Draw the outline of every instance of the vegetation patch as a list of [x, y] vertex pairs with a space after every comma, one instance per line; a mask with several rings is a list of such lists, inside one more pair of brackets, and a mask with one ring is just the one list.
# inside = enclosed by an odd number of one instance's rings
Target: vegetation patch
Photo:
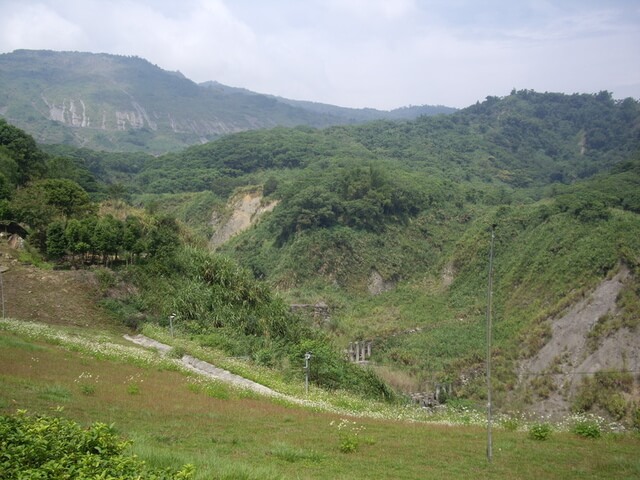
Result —
[[130, 443], [121, 439], [115, 434], [112, 426], [97, 422], [86, 429], [72, 421], [57, 417], [29, 415], [23, 410], [12, 416], [0, 415], [0, 435], [2, 439], [3, 460], [0, 466], [0, 477], [5, 478], [66, 478], [89, 479], [107, 476], [111, 478], [143, 478], [162, 480], [173, 480], [193, 478], [194, 468], [190, 464], [177, 471], [152, 469], [134, 456], [125, 452]]
[[610, 372], [602, 371], [597, 373], [593, 376], [585, 377], [582, 382], [574, 399], [573, 410], [579, 412], [586, 412], [598, 408], [608, 413], [616, 420], [632, 420], [627, 416], [633, 413], [633, 402], [627, 399], [632, 389], [634, 380], [632, 374], [627, 372]]

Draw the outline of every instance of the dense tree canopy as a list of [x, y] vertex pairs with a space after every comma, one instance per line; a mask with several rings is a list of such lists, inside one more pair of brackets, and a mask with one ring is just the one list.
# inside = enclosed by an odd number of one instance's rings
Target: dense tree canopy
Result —
[[34, 139], [23, 131], [9, 124], [3, 119], [0, 118], [0, 163], [1, 170], [7, 177], [7, 170], [12, 171], [13, 175], [8, 176], [8, 180], [15, 180], [14, 185], [23, 185], [28, 181], [39, 177], [45, 172], [45, 154], [38, 148]]

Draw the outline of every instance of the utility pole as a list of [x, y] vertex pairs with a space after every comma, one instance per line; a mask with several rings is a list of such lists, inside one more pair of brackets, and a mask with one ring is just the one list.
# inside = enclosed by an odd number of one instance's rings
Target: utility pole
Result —
[[486, 366], [487, 388], [487, 459], [490, 464], [492, 461], [492, 401], [491, 370], [491, 352], [492, 330], [492, 304], [493, 262], [495, 231], [496, 224], [491, 225], [491, 237], [489, 263], [488, 290], [487, 297], [487, 310], [486, 341], [487, 345]]

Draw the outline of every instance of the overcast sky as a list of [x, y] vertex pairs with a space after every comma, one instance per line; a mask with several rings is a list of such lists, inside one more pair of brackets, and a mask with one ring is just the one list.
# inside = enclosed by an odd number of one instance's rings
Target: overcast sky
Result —
[[178, 70], [195, 82], [211, 80], [264, 93], [343, 106], [388, 109], [409, 105], [438, 104], [463, 108], [490, 95], [507, 96], [512, 88], [571, 93], [596, 93], [601, 90], [611, 90], [615, 98], [640, 97], [640, 0], [212, 0], [0, 0], [0, 53], [21, 49], [42, 49], [99, 52], [140, 56], [167, 70]]

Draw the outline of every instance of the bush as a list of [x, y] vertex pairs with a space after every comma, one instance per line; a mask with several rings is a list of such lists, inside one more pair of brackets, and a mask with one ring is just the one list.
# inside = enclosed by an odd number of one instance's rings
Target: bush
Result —
[[621, 392], [630, 392], [633, 385], [633, 376], [625, 372], [597, 372], [593, 378], [584, 378], [579, 388], [573, 401], [572, 408], [573, 412], [587, 412], [595, 407], [599, 407], [611, 415], [614, 419], [619, 421], [625, 419], [628, 413], [632, 414], [630, 404]]
[[171, 358], [177, 359], [181, 359], [186, 353], [186, 351], [184, 347], [180, 346], [176, 346], [170, 349], [167, 355]]
[[619, 393], [615, 393], [606, 398], [606, 399], [603, 403], [603, 405], [606, 410], [614, 419], [619, 420], [623, 419], [627, 412], [628, 407], [627, 402], [623, 395]]
[[632, 426], [636, 431], [640, 432], [640, 406], [635, 406], [631, 416], [631, 422]]
[[535, 423], [530, 426], [528, 432], [529, 438], [540, 441], [546, 440], [550, 438], [552, 431], [550, 424], [546, 423]]
[[517, 431], [520, 425], [520, 423], [517, 418], [511, 417], [509, 417], [504, 419], [501, 423], [502, 426], [505, 430], [510, 431]]
[[0, 465], [0, 478], [73, 478], [77, 480], [87, 480], [97, 478], [143, 478], [153, 480], [182, 480], [192, 478], [194, 471], [191, 465], [184, 466], [180, 471], [152, 469], [136, 457], [124, 454], [130, 442], [119, 439], [112, 427], [102, 423], [95, 423], [86, 429], [72, 421], [56, 417], [27, 415], [25, 411], [19, 411], [15, 416], [0, 416], [0, 435], [3, 453]]
[[[337, 429], [339, 443], [338, 448], [343, 453], [352, 453], [356, 451], [360, 444], [360, 433], [365, 430], [364, 425], [359, 425], [354, 421], [342, 418], [336, 425], [336, 431]], [[330, 426], [334, 426], [334, 422], [331, 422]]]
[[583, 419], [576, 422], [571, 429], [573, 433], [579, 436], [586, 438], [599, 438], [601, 435], [601, 430], [599, 424], [593, 420]]

